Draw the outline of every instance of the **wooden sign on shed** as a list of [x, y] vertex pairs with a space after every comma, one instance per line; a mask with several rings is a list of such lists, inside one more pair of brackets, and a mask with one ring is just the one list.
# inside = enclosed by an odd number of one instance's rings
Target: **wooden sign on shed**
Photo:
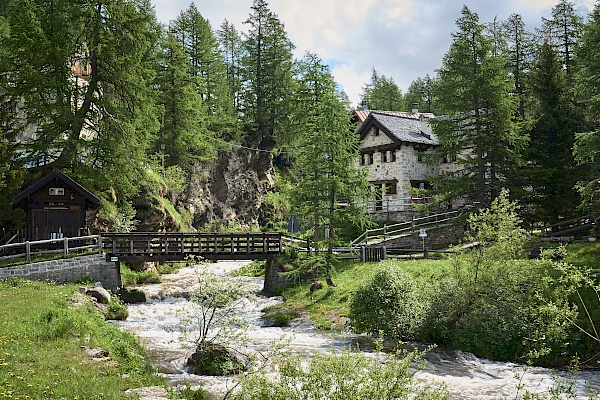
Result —
[[100, 200], [90, 192], [56, 168], [52, 172], [15, 197], [12, 202], [14, 208], [19, 207], [25, 210], [27, 217], [27, 227], [26, 240], [34, 240], [55, 239], [65, 237], [75, 237], [87, 234], [86, 212], [94, 209], [100, 204]]

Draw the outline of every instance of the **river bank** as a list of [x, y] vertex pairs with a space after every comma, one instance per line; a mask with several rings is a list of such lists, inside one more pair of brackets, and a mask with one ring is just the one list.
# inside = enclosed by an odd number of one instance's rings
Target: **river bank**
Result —
[[[186, 267], [173, 274], [163, 275], [161, 283], [139, 286], [148, 296], [148, 302], [129, 306], [129, 318], [125, 321], [115, 323], [119, 328], [136, 335], [148, 351], [152, 363], [162, 375], [175, 386], [201, 387], [215, 394], [223, 393], [235, 384], [235, 379], [228, 377], [208, 377], [189, 374], [184, 366], [195, 345], [182, 333], [182, 325], [188, 325], [186, 329], [189, 335], [192, 309], [187, 298], [197, 287], [199, 275], [207, 269], [225, 279], [235, 279], [241, 284], [252, 285], [254, 293], [245, 300], [238, 312], [252, 324], [248, 334], [248, 341], [237, 345], [245, 352], [266, 353], [274, 342], [286, 342], [286, 352], [307, 357], [320, 352], [338, 351], [357, 347], [366, 352], [372, 352], [374, 342], [367, 336], [341, 332], [324, 332], [305, 318], [292, 321], [289, 327], [267, 326], [261, 318], [263, 308], [281, 305], [282, 298], [269, 298], [259, 295], [263, 282], [261, 278], [243, 277], [231, 277], [231, 272], [244, 264], [237, 262], [220, 262], [201, 266]], [[555, 378], [566, 379], [567, 375], [561, 372], [535, 367], [528, 368], [516, 364], [493, 362], [478, 358], [468, 353], [436, 348], [426, 355], [430, 367], [416, 373], [417, 378], [425, 383], [444, 384], [454, 393], [453, 399], [484, 399], [517, 398], [525, 390], [542, 395], [548, 394], [555, 383]], [[592, 389], [600, 390], [600, 378], [596, 372], [583, 371], [576, 374], [576, 388], [581, 398], [585, 398], [586, 381]]]

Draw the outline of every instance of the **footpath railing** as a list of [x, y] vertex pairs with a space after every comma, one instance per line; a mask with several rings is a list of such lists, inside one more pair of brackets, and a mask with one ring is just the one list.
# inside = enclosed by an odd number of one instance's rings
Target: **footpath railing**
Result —
[[54, 239], [35, 241], [28, 241], [8, 244], [0, 246], [0, 262], [7, 260], [21, 259], [25, 259], [27, 263], [31, 262], [32, 258], [58, 254], [66, 257], [70, 254], [75, 253], [79, 253], [86, 250], [97, 249], [101, 253], [101, 239], [100, 235], [90, 235], [88, 236]]
[[102, 233], [103, 247], [109, 261], [168, 261], [183, 260], [189, 257], [195, 257], [211, 259], [249, 260], [269, 259], [283, 250], [283, 234], [266, 232], [232, 233], [166, 233], [144, 232], [134, 232], [130, 233]]
[[586, 215], [584, 216], [559, 222], [559, 223], [547, 226], [541, 228], [541, 234], [542, 238], [559, 237], [563, 237], [574, 234], [583, 232], [592, 229], [595, 225], [596, 221], [599, 217], [596, 215]]
[[442, 226], [456, 220], [463, 215], [462, 210], [457, 210], [444, 213], [436, 214], [424, 217], [414, 218], [410, 221], [389, 225], [385, 225], [384, 227], [367, 230], [357, 238], [350, 242], [350, 247], [354, 247], [362, 245], [376, 244], [386, 240], [417, 232], [421, 229]]

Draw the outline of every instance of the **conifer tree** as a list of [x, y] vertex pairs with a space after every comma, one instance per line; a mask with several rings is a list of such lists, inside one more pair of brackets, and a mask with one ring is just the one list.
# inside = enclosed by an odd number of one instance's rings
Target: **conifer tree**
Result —
[[89, 189], [112, 188], [120, 200], [132, 197], [137, 192], [150, 140], [158, 125], [149, 85], [153, 78], [153, 49], [157, 37], [158, 25], [148, 0], [114, 1], [75, 1], [59, 0], [51, 2], [15, 0], [7, 16], [11, 34], [6, 43], [11, 54], [9, 96], [22, 102], [22, 120], [28, 124], [31, 138], [24, 147], [23, 157], [31, 164], [52, 163], [77, 179]]
[[567, 82], [566, 72], [558, 55], [550, 44], [544, 43], [539, 49], [528, 76], [528, 81], [531, 92], [532, 104], [532, 115], [535, 119], [530, 134], [530, 144], [525, 154], [527, 162], [522, 175], [526, 180], [522, 186], [528, 188], [523, 203], [530, 205], [528, 218], [550, 224], [558, 222], [559, 218], [571, 218], [579, 202], [579, 197], [574, 187], [579, 176], [572, 152], [575, 136], [574, 131], [578, 123], [573, 118], [573, 102]]
[[525, 117], [525, 107], [527, 94], [526, 85], [527, 78], [526, 74], [529, 69], [530, 61], [534, 53], [534, 46], [535, 42], [532, 34], [525, 29], [525, 25], [520, 14], [511, 14], [507, 20], [503, 23], [503, 30], [507, 43], [507, 54], [509, 66], [514, 80], [514, 94], [519, 98], [518, 113], [519, 117]]
[[583, 26], [583, 30], [576, 53], [577, 69], [575, 76], [575, 85], [577, 100], [585, 105], [585, 115], [590, 125], [585, 129], [581, 129], [582, 133], [577, 134], [574, 152], [577, 162], [583, 165], [587, 171], [587, 175], [580, 178], [577, 187], [581, 197], [581, 205], [584, 210], [596, 212], [600, 211], [600, 182], [598, 178], [600, 172], [600, 119], [600, 3], [596, 3], [588, 21]]
[[227, 79], [229, 90], [229, 94], [232, 99], [234, 107], [238, 115], [241, 113], [242, 103], [242, 62], [244, 51], [243, 42], [237, 30], [233, 24], [226, 20], [224, 20], [217, 34], [218, 39], [220, 43], [220, 48], [225, 61], [227, 73]]
[[433, 130], [439, 139], [438, 157], [456, 158], [457, 170], [447, 175], [433, 179], [442, 201], [450, 201], [461, 198], [487, 205], [498, 195], [520, 160], [520, 154], [527, 139], [520, 134], [513, 118], [516, 112], [515, 98], [509, 94], [513, 88], [502, 57], [493, 54], [494, 48], [492, 41], [484, 35], [484, 26], [479, 23], [478, 15], [472, 12], [465, 6], [457, 23], [458, 30], [452, 34], [453, 41], [449, 50], [444, 57], [442, 66], [438, 71], [438, 83], [436, 87], [437, 104], [443, 117], [431, 121]]
[[370, 193], [364, 170], [359, 170], [355, 164], [359, 149], [359, 138], [353, 134], [349, 116], [345, 105], [336, 89], [336, 84], [329, 70], [316, 55], [309, 53], [301, 61], [297, 68], [297, 106], [294, 118], [301, 122], [303, 129], [294, 148], [295, 166], [298, 182], [293, 191], [292, 199], [296, 210], [313, 232], [314, 240], [318, 242], [324, 241], [327, 248], [322, 271], [327, 280], [328, 284], [332, 284], [330, 275], [333, 253], [333, 247], [337, 240], [337, 233], [342, 224], [354, 224], [362, 227], [365, 223], [365, 212], [361, 208]]
[[248, 26], [248, 31], [244, 39], [243, 75], [244, 79], [244, 99], [242, 110], [251, 135], [248, 140], [252, 143], [257, 143], [261, 149], [270, 150], [274, 147], [277, 135], [286, 118], [290, 103], [289, 99], [292, 79], [292, 51], [294, 47], [277, 15], [272, 12], [265, 0], [254, 0], [251, 14], [245, 22]]
[[208, 121], [210, 129], [219, 133], [226, 130], [231, 130], [235, 122], [235, 114], [227, 83], [227, 69], [221, 53], [219, 49], [219, 45], [208, 20], [204, 18], [193, 3], [186, 10], [181, 12], [175, 21], [171, 22], [170, 29], [184, 47], [190, 59], [189, 73], [196, 78], [197, 91], [206, 107], [208, 114]]
[[568, 78], [572, 74], [575, 50], [581, 33], [582, 18], [577, 14], [573, 3], [569, 0], [560, 0], [552, 9], [552, 16], [550, 19], [542, 18], [543, 25], [541, 30], [541, 34], [545, 41], [546, 41], [556, 48], [560, 56]]
[[404, 99], [400, 89], [391, 77], [389, 78], [384, 75], [381, 75], [373, 68], [371, 80], [369, 84], [365, 85], [361, 98], [362, 102], [368, 105], [369, 108], [373, 110], [392, 111], [404, 111]]
[[424, 78], [418, 78], [410, 84], [404, 97], [405, 105], [405, 109], [407, 110], [411, 109], [413, 103], [418, 104], [420, 112], [431, 113], [435, 114], [434, 97], [434, 91], [435, 79], [431, 77], [427, 74]]
[[196, 81], [199, 77], [193, 75], [190, 71], [192, 67], [183, 46], [172, 34], [168, 33], [163, 46], [163, 52], [159, 60], [159, 71], [157, 75], [158, 99], [158, 104], [163, 110], [161, 125], [157, 142], [160, 146], [161, 156], [166, 158], [165, 166], [178, 165], [185, 170], [189, 170], [191, 160], [205, 161], [213, 158], [211, 142], [206, 140], [210, 136], [206, 127], [207, 109], [196, 89]]

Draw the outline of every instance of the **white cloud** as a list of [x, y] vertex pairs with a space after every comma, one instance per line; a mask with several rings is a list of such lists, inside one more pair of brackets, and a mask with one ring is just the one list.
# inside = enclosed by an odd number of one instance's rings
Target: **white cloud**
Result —
[[[404, 92], [415, 78], [434, 74], [434, 70], [441, 66], [442, 58], [451, 43], [451, 33], [456, 29], [455, 22], [459, 17], [464, 3], [474, 12], [479, 14], [481, 23], [489, 22], [495, 17], [503, 21], [513, 13], [521, 14], [528, 30], [532, 30], [539, 25], [542, 16], [549, 17], [551, 8], [557, 4], [558, 0], [467, 0], [460, 2], [445, 0], [308, 0], [301, 1], [280, 0], [269, 0], [270, 8], [284, 24], [289, 37], [296, 46], [295, 56], [299, 58], [308, 50], [317, 53], [324, 61], [334, 65], [332, 73], [355, 104], [363, 88], [370, 79], [373, 66], [379, 73], [393, 78]], [[197, 0], [195, 4], [200, 12], [211, 22], [213, 29], [217, 29], [225, 18], [234, 23], [238, 30], [246, 30], [243, 24], [251, 10], [252, 0]], [[152, 0], [156, 6], [157, 16], [163, 23], [173, 19], [190, 4], [190, 0]], [[574, 0], [580, 14], [587, 14], [594, 6], [595, 0]]]

